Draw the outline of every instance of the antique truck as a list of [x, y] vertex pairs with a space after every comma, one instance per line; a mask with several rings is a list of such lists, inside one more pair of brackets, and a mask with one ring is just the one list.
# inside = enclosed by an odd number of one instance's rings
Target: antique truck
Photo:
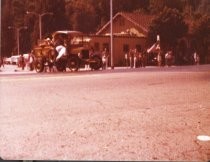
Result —
[[[35, 68], [37, 72], [43, 72], [46, 65], [47, 66], [56, 66], [56, 67], [58, 71], [65, 71], [67, 67], [68, 68], [72, 71], [76, 71], [80, 68], [84, 67], [86, 63], [87, 64], [89, 65], [91, 69], [95, 70], [99, 70], [102, 66], [102, 61], [101, 54], [99, 53], [95, 53], [93, 49], [91, 48], [89, 44], [90, 38], [86, 36], [81, 32], [77, 31], [57, 31], [52, 34], [52, 42], [50, 39], [46, 39], [41, 41], [39, 41], [38, 45], [34, 47], [33, 52], [33, 53], [35, 57]], [[58, 39], [63, 39], [64, 43], [64, 45], [66, 48], [66, 61], [64, 62], [56, 62], [55, 59], [56, 58], [58, 54], [56, 50], [55, 51], [56, 46], [54, 42]]]

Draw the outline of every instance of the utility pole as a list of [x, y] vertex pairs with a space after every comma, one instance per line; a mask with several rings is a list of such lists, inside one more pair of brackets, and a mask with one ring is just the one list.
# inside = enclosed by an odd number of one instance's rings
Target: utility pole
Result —
[[39, 20], [39, 38], [41, 41], [42, 37], [42, 17], [46, 15], [53, 15], [53, 13], [51, 12], [47, 12], [40, 14], [33, 12], [31, 12], [27, 11], [26, 14], [32, 14], [38, 16]]
[[111, 69], [114, 69], [114, 65], [113, 54], [113, 0], [110, 0], [110, 43], [111, 57]]
[[8, 29], [15, 29], [16, 31], [17, 47], [17, 52], [19, 56], [20, 54], [20, 39], [19, 41], [20, 37], [20, 30], [25, 29], [27, 29], [27, 26], [18, 27], [17, 29], [17, 27], [9, 26]]

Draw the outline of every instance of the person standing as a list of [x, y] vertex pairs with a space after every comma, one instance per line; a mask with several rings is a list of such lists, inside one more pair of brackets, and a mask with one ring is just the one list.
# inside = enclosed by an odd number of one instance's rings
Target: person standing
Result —
[[143, 53], [141, 52], [139, 52], [139, 57], [138, 55], [139, 59], [139, 67], [144, 67], [143, 62]]
[[139, 53], [135, 47], [134, 52], [134, 68], [137, 68], [137, 65], [139, 61]]
[[129, 54], [129, 58], [130, 68], [133, 68], [133, 58], [134, 56], [133, 51], [134, 50], [130, 49]]
[[23, 71], [25, 67], [25, 60], [23, 54], [20, 54], [19, 60], [19, 64], [22, 69]]
[[3, 66], [4, 68], [4, 60], [2, 56], [0, 56], [0, 67]]
[[[91, 47], [89, 51], [89, 56], [88, 54], [89, 58], [89, 59], [93, 58], [94, 54], [95, 51], [93, 47]], [[90, 63], [88, 61], [85, 65], [85, 69], [90, 70], [94, 70], [90, 65]]]
[[103, 65], [102, 69], [107, 69], [108, 67], [108, 62], [109, 54], [107, 49], [106, 47], [102, 53], [102, 61]]
[[195, 51], [193, 55], [194, 61], [194, 63], [195, 65], [199, 65], [200, 58], [196, 51]]
[[125, 56], [125, 63], [127, 69], [128, 66], [128, 53], [126, 51]]
[[141, 63], [142, 67], [145, 67], [146, 65], [146, 60], [147, 56], [146, 55], [146, 50], [145, 52], [141, 52]]
[[33, 51], [32, 49], [30, 53], [29, 53], [28, 66], [30, 71], [33, 71], [34, 69], [34, 58]]
[[172, 55], [172, 51], [168, 51], [165, 55], [165, 65], [169, 67], [170, 66], [172, 65], [172, 59], [173, 59]]
[[157, 60], [159, 68], [162, 64], [162, 58], [160, 50], [157, 55]]

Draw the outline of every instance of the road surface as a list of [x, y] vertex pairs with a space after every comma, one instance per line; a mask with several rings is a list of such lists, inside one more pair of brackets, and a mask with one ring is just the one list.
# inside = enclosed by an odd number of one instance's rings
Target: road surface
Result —
[[0, 103], [0, 155], [2, 159], [37, 160], [153, 160], [206, 161], [210, 159], [210, 141], [198, 141], [197, 135], [210, 135], [210, 70], [209, 66], [201, 67], [180, 67], [149, 69], [118, 70], [110, 71], [47, 74], [15, 75], [2, 75], [0, 79], [0, 90], [1, 94]]

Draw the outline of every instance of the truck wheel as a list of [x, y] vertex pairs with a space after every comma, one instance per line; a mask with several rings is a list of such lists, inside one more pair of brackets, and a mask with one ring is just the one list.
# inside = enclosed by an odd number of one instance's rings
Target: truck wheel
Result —
[[57, 61], [55, 65], [56, 65], [57, 70], [60, 72], [66, 71], [66, 64], [64, 59], [61, 59]]
[[41, 73], [39, 72], [43, 72], [44, 68], [44, 63], [42, 59], [39, 59], [35, 61], [35, 68], [36, 72]]
[[99, 56], [95, 56], [91, 59], [93, 59], [93, 62], [90, 63], [90, 68], [95, 70], [99, 70], [102, 66], [102, 61], [100, 57]]
[[61, 72], [65, 71], [65, 67], [58, 65], [59, 66], [56, 65], [57, 70], [60, 72]]
[[72, 57], [68, 59], [67, 64], [67, 65], [71, 71], [78, 71], [79, 66], [79, 62], [78, 58], [74, 57]]

